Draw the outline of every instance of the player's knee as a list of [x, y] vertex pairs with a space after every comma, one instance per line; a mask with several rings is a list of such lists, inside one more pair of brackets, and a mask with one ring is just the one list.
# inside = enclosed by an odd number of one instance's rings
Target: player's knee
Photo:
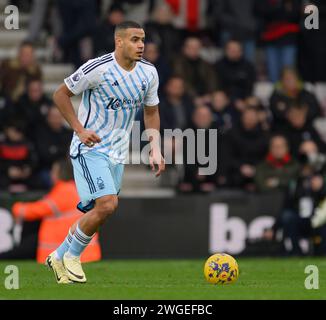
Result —
[[99, 217], [102, 222], [104, 222], [107, 218], [113, 214], [116, 209], [118, 205], [118, 198], [115, 196], [113, 196], [100, 202], [98, 206]]

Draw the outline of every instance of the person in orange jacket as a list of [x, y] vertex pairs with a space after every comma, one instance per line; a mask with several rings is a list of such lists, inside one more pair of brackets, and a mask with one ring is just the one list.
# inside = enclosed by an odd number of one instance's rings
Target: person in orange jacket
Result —
[[[65, 159], [54, 162], [51, 172], [51, 177], [53, 182], [53, 186], [50, 192], [41, 199], [33, 202], [16, 202], [12, 208], [12, 212], [17, 222], [18, 223], [24, 220], [29, 221], [42, 220], [39, 231], [38, 237], [37, 258], [37, 262], [44, 263], [45, 259], [62, 243], [69, 231], [71, 235], [71, 230], [74, 230], [72, 226], [79, 220], [82, 214], [76, 207], [76, 203], [80, 202], [75, 184], [73, 180], [72, 168], [70, 162]], [[81, 257], [82, 262], [97, 261], [101, 259], [101, 251], [99, 243], [98, 235], [96, 235]], [[69, 279], [58, 278], [58, 274], [54, 274], [58, 283], [66, 283]]]

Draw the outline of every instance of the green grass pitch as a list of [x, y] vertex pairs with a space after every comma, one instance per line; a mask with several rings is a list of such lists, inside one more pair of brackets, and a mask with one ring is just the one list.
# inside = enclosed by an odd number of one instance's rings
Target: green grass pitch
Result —
[[[326, 299], [326, 257], [324, 258], [263, 259], [253, 258], [237, 258], [240, 270], [240, 277], [235, 284], [222, 286], [212, 285], [206, 282], [203, 276], [203, 266], [206, 259], [198, 260], [109, 260], [96, 263], [85, 264], [84, 269], [88, 279], [87, 284], [57, 285], [54, 280], [54, 275], [43, 266], [31, 261], [0, 261], [0, 299], [113, 299], [117, 300], [134, 299], [178, 299], [187, 300], [208, 299], [212, 300], [229, 299]], [[7, 290], [4, 286], [5, 276], [5, 269], [7, 265], [16, 265], [19, 269], [19, 282], [20, 288], [16, 290]], [[308, 275], [304, 272], [306, 265], [316, 265], [319, 270], [319, 290], [307, 290], [304, 285], [305, 279]]]

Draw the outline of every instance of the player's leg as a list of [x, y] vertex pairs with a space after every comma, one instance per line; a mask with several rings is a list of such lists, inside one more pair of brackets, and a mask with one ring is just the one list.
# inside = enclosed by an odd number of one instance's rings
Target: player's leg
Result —
[[69, 278], [68, 274], [63, 264], [63, 256], [68, 250], [72, 241], [72, 237], [74, 232], [71, 227], [69, 230], [68, 234], [64, 240], [59, 247], [46, 258], [45, 264], [48, 268], [52, 270], [55, 276], [57, 283], [63, 284], [72, 283], [72, 282]]
[[[70, 227], [69, 232], [65, 240], [62, 244], [62, 248], [59, 247], [57, 250], [59, 251], [58, 254], [62, 258], [65, 252], [67, 252], [70, 246], [72, 240], [72, 236], [74, 233], [77, 227], [80, 222], [88, 224], [91, 226], [92, 222], [88, 223], [88, 218], [82, 218], [77, 221]], [[109, 165], [112, 177], [113, 177], [115, 189], [118, 195], [121, 187], [121, 183], [124, 170], [124, 166], [122, 164], [114, 165], [109, 161]], [[108, 208], [105, 210], [104, 206], [113, 206], [117, 207], [118, 197], [114, 197], [107, 203], [101, 198], [96, 201], [97, 206], [100, 207], [100, 212], [103, 211], [108, 212], [113, 211]], [[87, 234], [91, 234], [92, 231], [85, 230]], [[84, 216], [88, 216], [89, 210]], [[83, 225], [81, 229], [84, 229]]]
[[61, 244], [55, 251], [55, 258], [58, 260], [62, 260], [64, 253], [67, 252], [70, 246], [72, 239], [73, 234], [75, 229], [74, 229], [71, 227], [68, 232], [68, 234], [64, 240]]
[[[90, 189], [90, 177], [87, 173], [85, 169], [85, 164], [80, 158], [72, 159], [72, 162], [74, 173], [75, 182], [79, 196], [82, 201], [78, 205], [78, 209], [85, 213], [92, 209], [94, 206], [95, 202], [93, 193], [94, 189], [94, 185], [93, 183]], [[64, 255], [69, 249], [72, 239], [72, 237], [76, 229], [78, 221], [71, 226], [67, 235], [65, 239], [61, 244], [55, 251], [55, 256], [58, 260], [62, 260]], [[95, 162], [98, 168], [103, 168], [103, 170], [107, 170], [106, 165], [106, 159], [97, 155], [88, 154], [82, 157], [88, 159]], [[89, 168], [89, 166], [86, 167]]]
[[[64, 254], [68, 251], [72, 241], [75, 228], [73, 225], [69, 230], [69, 231], [66, 237], [59, 247], [46, 258], [45, 264], [48, 268], [52, 270], [55, 276], [57, 283], [70, 283], [72, 282], [69, 278], [68, 274], [64, 266], [63, 262], [63, 258]], [[77, 185], [81, 185], [79, 186], [78, 191], [80, 197], [88, 197], [87, 187], [84, 186], [80, 176], [78, 175], [78, 171], [83, 169], [79, 168], [75, 168], [78, 163], [77, 159], [75, 162], [73, 160], [72, 162], [74, 170], [74, 174]]]
[[[71, 227], [72, 239], [69, 249], [63, 256], [63, 262], [70, 279], [76, 282], [85, 282], [86, 278], [80, 262], [80, 256], [92, 239], [99, 228], [116, 209], [118, 202], [117, 192], [114, 179], [106, 155], [90, 152], [81, 156], [77, 164], [74, 165], [75, 178], [78, 192], [82, 201], [78, 208], [87, 213], [79, 219], [78, 223]], [[91, 210], [91, 206], [94, 202], [94, 206]]]
[[96, 199], [95, 209], [93, 209], [80, 218], [76, 227], [68, 252], [65, 253], [63, 257], [63, 263], [68, 274], [69, 279], [75, 282], [79, 282], [83, 283], [86, 282], [86, 277], [80, 262], [80, 256], [90, 242], [100, 226], [104, 224], [104, 223], [115, 210], [118, 202], [116, 195], [107, 195]]
[[86, 236], [93, 236], [98, 230], [101, 225], [113, 214], [116, 209], [118, 205], [118, 197], [115, 195], [106, 195], [95, 200], [95, 207], [91, 210], [82, 216], [71, 228], [73, 231], [73, 235], [77, 229], [81, 229]]

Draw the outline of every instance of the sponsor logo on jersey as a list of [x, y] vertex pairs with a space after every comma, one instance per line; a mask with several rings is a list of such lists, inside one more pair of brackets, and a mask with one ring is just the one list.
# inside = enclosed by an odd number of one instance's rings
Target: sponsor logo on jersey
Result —
[[142, 103], [142, 99], [126, 99], [110, 98], [107, 106], [106, 109], [119, 110], [117, 109], [125, 107], [128, 109], [133, 108], [137, 108], [141, 107]]

